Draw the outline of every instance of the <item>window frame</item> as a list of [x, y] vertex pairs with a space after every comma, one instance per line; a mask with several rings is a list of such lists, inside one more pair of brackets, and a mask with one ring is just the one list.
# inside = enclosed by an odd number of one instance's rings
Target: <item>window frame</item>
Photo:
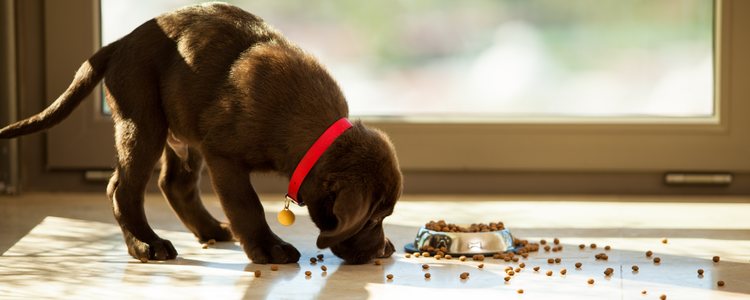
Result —
[[[715, 42], [714, 87], [716, 114], [712, 119], [685, 119], [665, 118], [660, 121], [631, 119], [507, 119], [492, 123], [463, 122], [459, 123], [411, 122], [407, 119], [393, 120], [363, 119], [364, 123], [385, 131], [395, 144], [402, 169], [406, 172], [455, 172], [466, 171], [489, 172], [663, 172], [675, 170], [709, 172], [750, 172], [750, 160], [744, 159], [750, 144], [750, 106], [741, 99], [750, 98], [750, 93], [739, 81], [750, 76], [750, 58], [739, 55], [750, 48], [750, 38], [733, 29], [750, 26], [750, 5], [737, 0], [715, 0]], [[99, 0], [51, 1], [47, 0], [45, 4], [47, 102], [51, 102], [69, 83], [73, 71], [99, 47]], [[105, 118], [79, 117], [99, 110], [101, 92], [95, 91], [71, 119], [80, 118], [87, 121], [65, 121], [60, 127], [70, 126], [74, 129], [56, 128], [48, 135], [47, 167], [51, 169], [96, 169], [111, 167], [114, 155], [111, 121]], [[80, 153], [71, 158], [67, 153]], [[72, 142], [70, 132], [76, 133]], [[66, 37], [75, 38], [73, 43]]]

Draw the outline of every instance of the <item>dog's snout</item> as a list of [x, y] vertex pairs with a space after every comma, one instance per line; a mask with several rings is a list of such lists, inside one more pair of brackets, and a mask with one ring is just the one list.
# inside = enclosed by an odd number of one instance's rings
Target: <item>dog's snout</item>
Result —
[[385, 238], [385, 241], [384, 246], [381, 252], [379, 253], [378, 258], [385, 258], [389, 257], [395, 252], [395, 248], [394, 246], [388, 238]]

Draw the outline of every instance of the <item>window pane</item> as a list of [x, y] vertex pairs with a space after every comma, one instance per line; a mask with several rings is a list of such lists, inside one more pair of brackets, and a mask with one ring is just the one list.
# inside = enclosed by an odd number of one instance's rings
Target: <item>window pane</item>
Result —
[[[317, 56], [338, 81], [348, 100], [353, 115], [404, 118], [435, 118], [439, 120], [518, 117], [710, 117], [714, 115], [713, 78], [713, 0], [478, 0], [462, 1], [432, 0], [403, 1], [399, 0], [362, 1], [336, 0], [286, 1], [270, 0], [227, 1], [262, 17], [303, 48]], [[155, 15], [198, 1], [102, 0], [103, 43], [108, 43], [120, 37]]]

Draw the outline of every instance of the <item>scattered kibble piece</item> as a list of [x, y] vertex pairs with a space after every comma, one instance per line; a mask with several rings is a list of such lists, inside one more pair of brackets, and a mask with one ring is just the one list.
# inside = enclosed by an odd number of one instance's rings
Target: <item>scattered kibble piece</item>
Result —
[[409, 253], [405, 254], [405, 258], [411, 258], [411, 254], [407, 254]]
[[415, 254], [414, 252], [414, 257], [418, 258], [419, 257], [421, 256], [421, 253], [417, 252]]
[[638, 272], [639, 271], [639, 267], [636, 265], [634, 265], [631, 267], [634, 272]]
[[660, 257], [655, 257], [653, 260], [654, 263], [659, 264], [661, 261]]
[[515, 275], [515, 271], [512, 269], [510, 269], [506, 271], [506, 274], [511, 276]]
[[202, 249], [208, 249], [209, 247], [210, 246], [206, 243], [205, 243], [203, 244], [202, 245]]
[[254, 276], [256, 277], [260, 277], [261, 275], [261, 271], [259, 270], [255, 270], [254, 272]]
[[555, 257], [554, 262], [559, 264], [560, 262], [561, 264], [561, 258], [556, 258]]
[[539, 271], [540, 267], [538, 266], [534, 266], [536, 267], [533, 267], [534, 272], [535, 271]]
[[611, 250], [611, 246], [607, 245], [606, 245], [604, 249], [607, 251]]
[[514, 270], [516, 273], [521, 272], [521, 268], [520, 267], [516, 267], [518, 268], [514, 268], [516, 269]]
[[575, 267], [578, 269], [580, 269], [582, 265], [582, 264], [581, 262], [577, 262], [576, 264], [575, 262]]
[[479, 264], [478, 267], [480, 269], [482, 269], [484, 266], [484, 264]]
[[560, 244], [560, 240], [558, 238], [554, 238], [553, 242], [555, 245], [559, 245]]
[[273, 271], [278, 271], [279, 268], [278, 265], [273, 265], [269, 268]]
[[660, 300], [666, 300], [667, 298], [668, 297], [664, 294], [663, 293], [660, 297]]
[[595, 281], [593, 280], [595, 279], [589, 278], [587, 282], [589, 283], [587, 284], [594, 284]]
[[509, 282], [511, 279], [511, 277], [509, 276], [505, 276], [504, 278], [505, 282]]
[[551, 247], [549, 245], [545, 245], [544, 248], [545, 252], [549, 252], [551, 249]]
[[523, 294], [524, 292], [524, 290], [522, 289], [518, 289], [517, 292], [519, 294]]
[[437, 254], [433, 257], [437, 260], [440, 260], [443, 256], [439, 254]]
[[485, 257], [484, 255], [480, 254], [476, 255], [475, 255], [471, 258], [475, 261], [484, 261]]
[[324, 255], [325, 254], [319, 254], [318, 253], [317, 258], [319, 261], [323, 261]]
[[379, 260], [374, 260], [374, 265], [380, 265], [383, 263]]
[[547, 243], [548, 242], [544, 239], [541, 239], [539, 243], [542, 245], [546, 245]]
[[312, 272], [308, 270], [309, 271], [305, 271], [305, 275], [309, 277], [310, 275], [311, 277]]
[[614, 271], [612, 268], [608, 268], [606, 269], [605, 269], [604, 273], [606, 276], [610, 276]]
[[429, 273], [425, 273], [424, 276], [427, 280], [428, 279], [431, 278], [431, 274], [428, 272]]
[[714, 261], [712, 262], [718, 262], [720, 261], [720, 257], [718, 256], [713, 256], [712, 260]]
[[553, 275], [553, 271], [550, 270], [546, 272], [547, 277], [548, 276], [552, 276]]
[[310, 263], [313, 264], [317, 263], [317, 259], [315, 257], [311, 257], [310, 259]]
[[548, 264], [552, 264], [556, 261], [552, 258], [548, 258], [547, 261]]
[[466, 260], [466, 256], [460, 256], [459, 259], [461, 261], [465, 261]]
[[579, 249], [585, 249], [586, 245], [585, 247], [585, 244], [580, 244], [579, 247]]
[[525, 262], [524, 264], [523, 262], [519, 264], [520, 269], [521, 268], [525, 268], [526, 264], [525, 266]]
[[527, 253], [523, 253], [520, 255], [524, 258], [528, 258], [529, 254]]
[[216, 244], [216, 240], [214, 239], [209, 239], [207, 242], [208, 245], [212, 245]]
[[665, 237], [662, 241], [663, 244], [667, 244], [668, 243], [668, 239], [666, 238]]
[[514, 262], [518, 262], [520, 259], [518, 257], [514, 257], [510, 259]]
[[647, 293], [647, 291], [646, 290], [642, 290], [641, 293], [641, 294], [646, 295]]
[[391, 274], [387, 274], [386, 277], [388, 280], [392, 280], [394, 276]]
[[468, 272], [464, 272], [460, 274], [460, 279], [466, 279], [468, 278], [470, 274]]
[[564, 268], [560, 270], [560, 274], [562, 275], [566, 275], [567, 271], [568, 270]]
[[432, 255], [428, 252], [424, 252], [423, 251], [422, 256], [426, 258], [431, 256]]
[[324, 265], [322, 265], [321, 268], [322, 271], [325, 272], [327, 271], [327, 267]]
[[590, 244], [590, 246], [591, 249], [596, 249], [597, 247], [598, 246], [594, 243]]
[[721, 280], [720, 279], [717, 283], [718, 287], [719, 285], [720, 287], [725, 285], [725, 282]]
[[422, 267], [422, 269], [426, 270], [429, 269], [429, 265], [427, 264], [423, 264]]
[[608, 255], [607, 255], [604, 253], [598, 253], [600, 254], [596, 254], [595, 257], [598, 260], [608, 260]]
[[443, 257], [448, 260], [452, 259], [452, 256], [447, 254]]
[[653, 252], [650, 250], [646, 251], [646, 257], [650, 257], [649, 258], [653, 255]]
[[697, 273], [702, 276], [704, 274], [704, 270], [703, 269], [699, 269], [698, 268]]

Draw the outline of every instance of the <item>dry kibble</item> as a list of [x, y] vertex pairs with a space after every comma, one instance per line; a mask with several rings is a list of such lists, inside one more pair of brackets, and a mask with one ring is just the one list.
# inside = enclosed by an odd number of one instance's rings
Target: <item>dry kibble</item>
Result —
[[647, 291], [645, 290], [641, 291], [641, 294], [645, 295], [646, 293], [647, 295]]
[[433, 257], [437, 260], [440, 260], [443, 256], [439, 254], [437, 254]]
[[216, 244], [216, 240], [214, 239], [209, 239], [207, 242], [208, 245], [212, 245]]
[[552, 258], [548, 258], [547, 261], [548, 264], [552, 264], [556, 261]]
[[515, 275], [515, 271], [512, 269], [510, 269], [506, 271], [506, 274], [511, 276]]
[[466, 260], [466, 256], [460, 256], [459, 259], [461, 261], [465, 261]]
[[663, 244], [667, 244], [668, 243], [668, 239], [666, 238], [665, 237], [662, 241]]
[[388, 280], [392, 280], [394, 276], [391, 274], [387, 274], [386, 277]]
[[428, 279], [431, 278], [431, 274], [428, 272], [429, 273], [425, 273], [424, 276], [427, 280]]
[[649, 258], [653, 255], [653, 252], [650, 250], [649, 249], [646, 253], [646, 257], [650, 257]]
[[511, 279], [511, 277], [509, 276], [505, 276], [504, 278], [505, 282], [509, 282]]
[[595, 279], [589, 278], [587, 282], [589, 283], [587, 284], [594, 284], [595, 281], [593, 280]]
[[411, 254], [407, 254], [409, 253], [405, 254], [405, 258], [411, 258]]
[[415, 254], [414, 252], [414, 257], [418, 258], [419, 257], [421, 256], [421, 253], [417, 252]]
[[586, 245], [585, 247], [585, 244], [580, 244], [579, 247], [579, 249], [585, 249]]
[[514, 268], [516, 269], [514, 270], [516, 273], [521, 272], [521, 268], [520, 267], [516, 267], [518, 268]]
[[[380, 265], [383, 263], [379, 260], [374, 260], [374, 265]], [[311, 261], [312, 263], [312, 258]]]
[[720, 279], [717, 283], [718, 287], [719, 285], [720, 287], [725, 285], [725, 282], [721, 280]]
[[254, 276], [256, 277], [260, 277], [261, 275], [261, 271], [259, 270], [255, 270], [254, 272]]
[[430, 253], [428, 252], [424, 252], [423, 251], [422, 256], [428, 258], [426, 257], [430, 257]]
[[545, 252], [549, 252], [551, 248], [549, 245], [545, 245], [544, 248]]
[[579, 269], [581, 268], [582, 264], [583, 263], [578, 262], [576, 264], [575, 262], [575, 267]]
[[553, 271], [549, 270], [551, 271], [547, 271], [546, 274], [548, 276], [552, 276], [553, 275]]
[[634, 272], [638, 272], [639, 271], [639, 267], [637, 265], [633, 265], [631, 268]]
[[310, 259], [310, 263], [313, 264], [317, 263], [317, 259], [315, 257], [311, 257]]
[[546, 245], [547, 243], [548, 242], [544, 239], [541, 239], [539, 243], [543, 245]]
[[611, 268], [607, 268], [604, 272], [604, 274], [607, 276], [609, 276], [615, 271]]
[[322, 265], [321, 268], [322, 271], [325, 272], [327, 271], [327, 267], [324, 265]]
[[564, 268], [560, 270], [560, 274], [562, 275], [566, 275], [567, 271], [568, 270]]
[[273, 271], [278, 271], [279, 268], [278, 265], [273, 265], [269, 268]]
[[523, 253], [520, 255], [524, 258], [528, 258], [529, 254], [527, 253]]
[[464, 272], [460, 274], [460, 279], [467, 279], [469, 277], [469, 273], [468, 272]]
[[319, 254], [318, 253], [317, 258], [319, 261], [323, 261], [324, 255], [325, 254]]
[[310, 271], [305, 271], [305, 275], [309, 277], [310, 275], [311, 277], [312, 272]]
[[510, 259], [514, 262], [518, 262], [520, 259], [518, 257], [514, 257]]
[[523, 294], [524, 292], [524, 290], [522, 289], [518, 289], [517, 292], [519, 294]]
[[654, 263], [659, 264], [661, 261], [660, 257], [655, 257], [653, 260]]
[[485, 257], [484, 255], [480, 254], [476, 255], [475, 255], [471, 258], [475, 261], [484, 261]]
[[607, 251], [611, 250], [611, 246], [607, 245], [606, 245], [604, 249]]
[[534, 266], [536, 267], [533, 267], [534, 272], [535, 271], [539, 271], [540, 267], [538, 266]]
[[713, 256], [712, 260], [714, 261], [712, 262], [718, 262], [720, 261], [720, 257], [718, 256]]
[[556, 258], [555, 257], [554, 262], [559, 264], [560, 262], [561, 264], [561, 258]]
[[667, 298], [668, 297], [664, 294], [663, 293], [660, 297], [660, 300], [666, 300]]
[[560, 240], [558, 238], [554, 238], [553, 242], [555, 245], [559, 245], [560, 244]]
[[704, 270], [702, 269], [698, 269], [697, 272], [699, 275], [703, 275], [704, 274]]
[[429, 269], [429, 265], [427, 264], [423, 264], [422, 267], [422, 269], [426, 270]]
[[526, 264], [525, 266], [525, 262], [524, 264], [523, 262], [519, 264], [520, 269], [521, 268], [525, 268]]
[[202, 249], [208, 249], [209, 247], [209, 245], [207, 244], [202, 244]]
[[484, 266], [484, 264], [480, 264], [479, 263], [478, 268], [482, 269]]
[[452, 259], [452, 256], [448, 254], [447, 254], [443, 257], [448, 260]]

